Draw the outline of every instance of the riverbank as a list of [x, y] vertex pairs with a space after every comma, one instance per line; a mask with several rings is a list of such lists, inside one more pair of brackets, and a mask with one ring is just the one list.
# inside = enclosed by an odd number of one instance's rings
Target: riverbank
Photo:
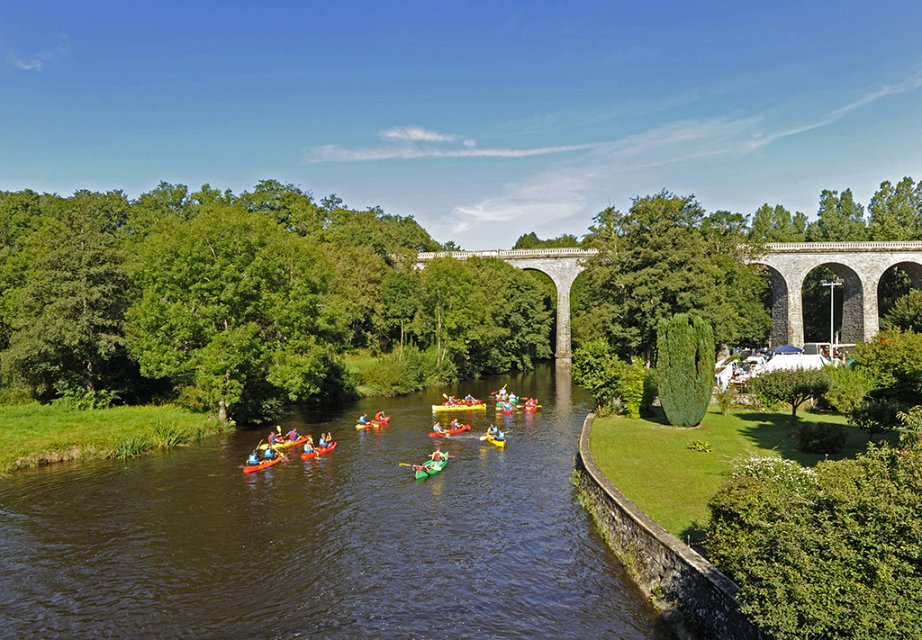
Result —
[[163, 450], [190, 443], [207, 436], [232, 430], [232, 426], [220, 423], [215, 417], [192, 412], [175, 406], [153, 406], [123, 407], [83, 411], [50, 405], [28, 404], [0, 407], [0, 474], [7, 474], [15, 470], [70, 460], [85, 459], [128, 458], [154, 450]]
[[[669, 426], [664, 419], [630, 419], [622, 417], [596, 418], [591, 434], [590, 446], [595, 462], [603, 473], [646, 514], [683, 542], [701, 543], [703, 529], [708, 520], [708, 501], [729, 478], [734, 460], [747, 455], [769, 456], [778, 455], [811, 467], [827, 456], [798, 451], [790, 414], [748, 411], [722, 415], [712, 406], [700, 427], [690, 428]], [[828, 457], [834, 459], [851, 457], [867, 448], [867, 433], [851, 427], [842, 452]], [[843, 416], [802, 412], [798, 421], [842, 425], [846, 422]]]

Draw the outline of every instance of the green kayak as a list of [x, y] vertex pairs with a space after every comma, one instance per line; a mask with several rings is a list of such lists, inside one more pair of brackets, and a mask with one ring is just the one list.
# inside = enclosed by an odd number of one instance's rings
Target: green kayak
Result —
[[442, 471], [448, 462], [448, 454], [446, 451], [444, 459], [438, 462], [431, 460], [427, 461], [421, 465], [415, 465], [414, 467], [416, 479], [425, 479]]

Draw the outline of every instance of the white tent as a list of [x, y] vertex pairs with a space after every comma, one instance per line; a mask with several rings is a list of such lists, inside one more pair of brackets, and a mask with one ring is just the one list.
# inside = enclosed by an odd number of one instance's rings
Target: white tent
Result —
[[815, 369], [819, 369], [830, 364], [830, 360], [821, 355], [793, 354], [782, 355], [773, 356], [757, 373], [760, 374], [778, 370], [792, 370], [801, 369], [806, 370]]

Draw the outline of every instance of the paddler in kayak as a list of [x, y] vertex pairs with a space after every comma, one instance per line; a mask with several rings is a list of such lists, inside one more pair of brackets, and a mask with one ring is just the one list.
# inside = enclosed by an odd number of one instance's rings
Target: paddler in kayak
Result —
[[291, 442], [298, 440], [300, 436], [298, 432], [295, 428], [292, 428], [286, 435], [287, 440]]
[[369, 422], [367, 414], [362, 414], [358, 419], [358, 423], [364, 425], [364, 424], [368, 424]]
[[246, 465], [251, 466], [258, 466], [260, 463], [258, 448], [252, 451], [247, 458]]
[[384, 412], [383, 411], [379, 411], [375, 414], [374, 421], [380, 422], [384, 421], [386, 417]]
[[279, 434], [276, 433], [276, 431], [270, 431], [267, 437], [268, 442], [269, 446], [267, 449], [282, 442]]
[[444, 429], [439, 422], [436, 422], [433, 426], [432, 428], [433, 432], [438, 433], [444, 433], [445, 431]]
[[440, 462], [446, 459], [445, 454], [441, 451], [440, 446], [430, 455], [433, 462]]
[[471, 394], [467, 394], [464, 399], [465, 403], [469, 405], [471, 405], [479, 403], [480, 401], [473, 397]]
[[451, 430], [459, 428], [461, 426], [459, 421], [457, 418], [453, 418], [455, 419], [452, 419], [449, 425], [449, 429]]
[[504, 432], [501, 430], [497, 430], [496, 434], [493, 436], [496, 441], [504, 441], [506, 437]]
[[491, 424], [487, 431], [485, 435], [492, 437], [496, 437], [498, 433], [498, 428], [495, 424]]
[[271, 445], [265, 449], [264, 454], [264, 458], [267, 460], [273, 460], [279, 456], [278, 451]]

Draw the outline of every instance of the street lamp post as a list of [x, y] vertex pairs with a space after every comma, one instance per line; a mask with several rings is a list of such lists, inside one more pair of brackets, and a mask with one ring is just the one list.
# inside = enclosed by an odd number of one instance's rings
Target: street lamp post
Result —
[[829, 281], [822, 281], [821, 286], [830, 286], [830, 343], [829, 354], [830, 360], [834, 360], [834, 288], [837, 286], [842, 286], [843, 282], [841, 279], [836, 279]]

